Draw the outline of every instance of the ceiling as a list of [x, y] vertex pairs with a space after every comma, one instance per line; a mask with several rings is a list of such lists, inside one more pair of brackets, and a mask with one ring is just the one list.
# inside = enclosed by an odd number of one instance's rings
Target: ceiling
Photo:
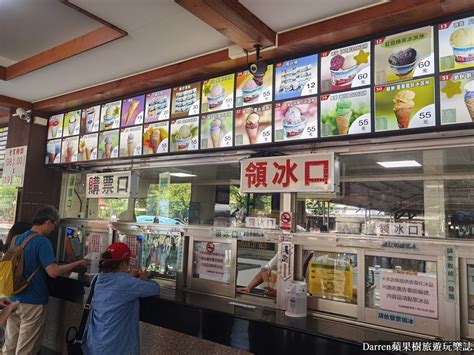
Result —
[[[171, 0], [71, 0], [72, 3], [115, 25], [128, 32], [128, 36], [49, 66], [8, 81], [0, 81], [0, 94], [34, 102], [74, 91], [163, 66], [224, 48], [233, 44], [230, 40]], [[4, 60], [8, 64], [95, 29], [99, 24], [56, 0], [0, 0], [0, 66]], [[350, 2], [343, 0], [334, 0], [329, 3], [323, 0], [272, 1], [270, 6], [269, 0], [244, 0], [240, 2], [246, 6], [275, 31], [282, 31], [384, 1], [355, 0]], [[16, 25], [21, 18], [22, 26]]]

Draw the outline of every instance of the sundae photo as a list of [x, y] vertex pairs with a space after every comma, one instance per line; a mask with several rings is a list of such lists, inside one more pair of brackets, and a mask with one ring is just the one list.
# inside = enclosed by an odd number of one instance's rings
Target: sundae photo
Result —
[[471, 80], [464, 85], [465, 94], [464, 97], [464, 102], [467, 108], [470, 115], [471, 120], [474, 122], [474, 80]]
[[[167, 126], [159, 123], [153, 125], [145, 126], [143, 137], [143, 154], [154, 154], [167, 151], [167, 145], [160, 150], [160, 146], [164, 141], [168, 139], [168, 133]], [[158, 127], [159, 124], [162, 127]]]
[[69, 135], [73, 135], [75, 132], [75, 130], [77, 122], [77, 118], [75, 114], [73, 113], [71, 113], [67, 115], [68, 117], [68, 131]]
[[474, 60], [474, 29], [469, 27], [465, 27], [463, 28], [459, 28], [452, 33], [450, 37], [449, 41], [452, 47], [454, 56], [455, 62], [459, 64], [471, 64]]
[[409, 47], [399, 51], [391, 55], [388, 60], [390, 67], [394, 73], [398, 76], [403, 76], [407, 75], [414, 69], [417, 59], [417, 52], [413, 47]]
[[181, 126], [178, 131], [175, 137], [178, 150], [183, 151], [188, 150], [188, 147], [190, 142], [192, 138], [192, 131], [190, 126], [185, 124], [186, 125]]
[[253, 102], [258, 99], [262, 91], [263, 87], [262, 88], [263, 82], [262, 82], [258, 85], [254, 77], [246, 82], [243, 87], [242, 90], [243, 96], [243, 100], [246, 104], [247, 103]]
[[215, 109], [222, 105], [223, 102], [225, 98], [226, 93], [224, 88], [220, 83], [216, 83], [218, 84], [213, 85], [210, 91], [207, 95], [207, 99], [209, 107], [209, 109]]
[[287, 138], [294, 137], [300, 135], [304, 130], [306, 126], [307, 122], [307, 117], [302, 114], [300, 109], [297, 107], [291, 106], [293, 107], [289, 107], [285, 114], [283, 121], [283, 127], [284, 133]]
[[210, 130], [210, 134], [212, 142], [214, 148], [219, 148], [221, 145], [221, 131], [222, 121], [218, 118], [217, 118], [212, 122]]
[[333, 57], [330, 62], [331, 80], [333, 86], [340, 86], [349, 85], [352, 81], [356, 75], [358, 70], [357, 63], [353, 55], [343, 56], [339, 54]]
[[259, 114], [258, 114], [254, 112], [248, 115], [245, 121], [245, 126], [247, 134], [250, 144], [256, 144], [257, 142], [257, 136], [259, 125], [260, 118]]
[[395, 96], [393, 100], [394, 105], [393, 110], [397, 119], [398, 124], [399, 128], [408, 128], [409, 123], [411, 118], [413, 109], [415, 105], [414, 99], [415, 97], [415, 92], [408, 90], [400, 90]]
[[104, 114], [103, 115], [103, 124], [105, 130], [114, 128], [119, 125], [116, 124], [116, 123], [120, 116], [120, 104], [108, 104], [110, 105], [106, 105], [106, 109]]
[[51, 120], [50, 120], [49, 124], [50, 124], [51, 133], [51, 137], [54, 138], [56, 138], [58, 134], [58, 130], [60, 123], [61, 122], [57, 119], [55, 118]]
[[337, 100], [335, 114], [336, 112], [336, 122], [339, 135], [344, 135], [348, 133], [348, 131], [350, 124], [350, 119], [352, 115], [352, 101], [343, 99], [338, 101]]

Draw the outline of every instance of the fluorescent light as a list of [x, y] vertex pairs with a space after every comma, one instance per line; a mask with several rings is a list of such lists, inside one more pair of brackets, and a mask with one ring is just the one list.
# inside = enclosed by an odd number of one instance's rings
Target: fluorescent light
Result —
[[190, 174], [181, 172], [177, 172], [176, 173], [172, 173], [168, 174], [171, 176], [178, 177], [195, 177], [198, 175]]
[[412, 160], [405, 160], [401, 161], [394, 161], [378, 162], [376, 163], [386, 168], [392, 168], [411, 167], [419, 167], [422, 165], [417, 162], [418, 161]]

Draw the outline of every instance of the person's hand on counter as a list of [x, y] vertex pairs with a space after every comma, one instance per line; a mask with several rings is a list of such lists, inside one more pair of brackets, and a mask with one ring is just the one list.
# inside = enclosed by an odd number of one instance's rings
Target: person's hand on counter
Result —
[[277, 293], [275, 288], [268, 286], [263, 288], [265, 289], [265, 296], [272, 297], [276, 297], [276, 293]]
[[236, 292], [241, 293], [249, 293], [250, 291], [251, 290], [247, 287], [237, 287], [236, 290]]
[[142, 280], [148, 279], [150, 274], [149, 273], [147, 270], [143, 269], [141, 270], [139, 270], [139, 278]]

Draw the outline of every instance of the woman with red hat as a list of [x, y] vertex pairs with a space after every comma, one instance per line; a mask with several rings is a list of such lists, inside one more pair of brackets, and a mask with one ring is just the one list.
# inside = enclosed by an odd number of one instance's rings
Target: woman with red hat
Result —
[[149, 274], [145, 271], [140, 271], [133, 274], [130, 273], [130, 259], [133, 255], [127, 245], [123, 243], [114, 243], [106, 249], [100, 262], [100, 273], [98, 274], [91, 303], [91, 307], [84, 336], [85, 340], [83, 347], [84, 354], [102, 355], [109, 354], [140, 354], [139, 329], [139, 298], [152, 296], [160, 293], [160, 287], [158, 283], [146, 279]]

